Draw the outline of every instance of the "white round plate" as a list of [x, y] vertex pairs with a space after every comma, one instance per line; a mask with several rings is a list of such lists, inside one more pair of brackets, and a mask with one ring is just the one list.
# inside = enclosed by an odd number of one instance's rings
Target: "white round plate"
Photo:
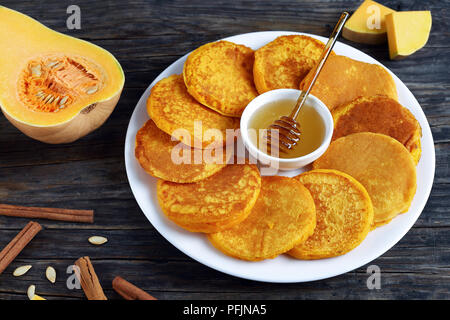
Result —
[[[186, 54], [168, 67], [154, 80], [142, 96], [137, 105], [131, 118], [126, 136], [125, 151], [126, 170], [132, 191], [140, 207], [153, 226], [172, 244], [187, 255], [201, 263], [217, 270], [234, 276], [258, 281], [288, 283], [312, 281], [331, 277], [345, 273], [365, 265], [386, 252], [400, 240], [414, 224], [425, 206], [432, 187], [435, 168], [435, 153], [433, 140], [430, 128], [424, 113], [414, 96], [397, 76], [390, 72], [394, 79], [398, 90], [399, 102], [410, 110], [419, 122], [422, 128], [422, 156], [417, 167], [417, 191], [409, 211], [396, 217], [390, 223], [371, 232], [359, 246], [350, 252], [342, 256], [320, 260], [306, 261], [296, 260], [284, 254], [274, 259], [257, 262], [243, 261], [226, 256], [212, 246], [203, 234], [193, 233], [183, 230], [167, 219], [161, 211], [156, 198], [156, 179], [150, 176], [141, 168], [134, 155], [136, 133], [148, 119], [146, 108], [146, 102], [151, 88], [156, 82], [173, 74], [182, 74], [183, 65], [188, 55]], [[272, 31], [243, 34], [223, 39], [248, 46], [255, 50], [282, 35], [303, 34], [327, 42], [326, 38], [309, 34], [290, 32], [277, 32]], [[348, 45], [337, 42], [333, 50], [338, 54], [368, 63], [381, 64], [366, 54]], [[280, 174], [292, 176], [298, 174], [299, 170]]]

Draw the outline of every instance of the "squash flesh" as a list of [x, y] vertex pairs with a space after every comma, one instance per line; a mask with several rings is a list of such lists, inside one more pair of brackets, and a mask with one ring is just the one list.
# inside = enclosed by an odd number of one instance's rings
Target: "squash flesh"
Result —
[[428, 40], [432, 22], [431, 11], [406, 11], [404, 12], [399, 12], [387, 15], [386, 20], [390, 57], [392, 59], [398, 59], [403, 58], [412, 54], [423, 47], [424, 47]]
[[[371, 44], [377, 44], [386, 42], [386, 33], [385, 16], [396, 11], [371, 0], [365, 0], [351, 16], [344, 26], [343, 33], [344, 38], [355, 42]], [[380, 24], [379, 28], [368, 28], [368, 21], [375, 12], [372, 10], [374, 7], [378, 8], [380, 16]]]
[[[0, 54], [0, 105], [3, 111], [10, 117], [20, 122], [39, 127], [59, 125], [68, 122], [78, 115], [85, 108], [96, 103], [109, 100], [121, 92], [124, 84], [124, 75], [119, 63], [109, 52], [97, 46], [82, 40], [76, 39], [54, 31], [27, 16], [4, 7], [0, 7], [0, 46], [2, 50]], [[20, 92], [24, 89], [20, 82], [24, 74], [35, 61], [46, 61], [51, 57], [57, 57], [70, 59], [74, 61], [87, 61], [97, 66], [99, 74], [103, 77], [96, 91], [89, 94], [78, 94], [74, 96], [70, 104], [56, 112], [49, 112], [36, 107], [33, 102], [25, 101]], [[77, 88], [70, 88], [74, 84], [72, 79], [66, 83], [69, 91]], [[63, 97], [60, 97], [59, 103]]]

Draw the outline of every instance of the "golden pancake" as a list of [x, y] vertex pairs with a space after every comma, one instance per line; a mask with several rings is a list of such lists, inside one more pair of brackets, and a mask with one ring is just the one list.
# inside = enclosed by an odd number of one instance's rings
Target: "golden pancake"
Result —
[[332, 113], [334, 121], [334, 131], [332, 140], [354, 133], [361, 132], [368, 132], [381, 133], [392, 137], [404, 145], [409, 151], [417, 164], [420, 158], [421, 150], [420, 140], [421, 134], [421, 128], [418, 122], [409, 110], [403, 107], [400, 103], [389, 97], [379, 96], [360, 97], [347, 104], [335, 108]]
[[290, 255], [299, 259], [318, 259], [332, 257], [342, 255], [350, 251], [359, 245], [367, 235], [373, 220], [373, 207], [369, 195], [364, 187], [360, 183], [350, 176], [336, 170], [321, 170], [323, 169], [306, 172], [296, 177], [310, 192], [315, 202], [317, 224], [313, 234], [304, 242], [296, 246], [288, 252]]
[[228, 229], [242, 222], [247, 216], [245, 215], [240, 215], [235, 219], [231, 219], [227, 221], [218, 222], [204, 223], [191, 223], [187, 221], [182, 221], [178, 220], [174, 223], [186, 230], [193, 232], [213, 233]]
[[[390, 74], [381, 66], [357, 61], [347, 57], [338, 55], [334, 55], [329, 57], [322, 70], [311, 92], [315, 96], [318, 98], [331, 110], [337, 107], [348, 103], [361, 96], [384, 95], [396, 100], [398, 100], [397, 89], [394, 81]], [[311, 71], [303, 80], [300, 84], [300, 90], [305, 89], [307, 85], [314, 75]]]
[[387, 224], [391, 222], [392, 220], [393, 219], [390, 219], [376, 223], [372, 224], [371, 229], [371, 231], [377, 228]]
[[255, 85], [260, 94], [270, 90], [285, 88], [289, 88], [298, 89], [299, 85], [301, 81], [315, 65], [319, 59], [324, 48], [324, 43], [311, 37], [300, 35], [279, 36], [273, 41], [255, 51], [255, 62], [253, 68], [253, 73]]
[[410, 206], [416, 190], [416, 172], [414, 160], [406, 148], [398, 141], [386, 135], [376, 133], [364, 132], [349, 135], [338, 139], [331, 143], [327, 151], [317, 160], [313, 164], [313, 168], [335, 169], [349, 174], [362, 184], [369, 193], [374, 209], [374, 224], [378, 225], [391, 219], [400, 213], [406, 212]]
[[253, 50], [245, 46], [226, 41], [221, 41], [206, 44], [198, 48], [189, 55], [184, 65], [183, 73], [185, 83], [189, 92], [196, 100], [214, 110], [224, 115], [234, 117], [240, 117], [243, 111], [249, 102], [257, 96], [257, 92], [253, 82], [253, 72], [254, 54]]
[[165, 215], [176, 224], [190, 231], [207, 233], [220, 231], [239, 223], [247, 217], [255, 203], [260, 191], [261, 179], [258, 169], [255, 165], [245, 164], [230, 164], [216, 174], [198, 182], [189, 184], [180, 184], [159, 180], [157, 186], [158, 201]]
[[216, 248], [226, 254], [243, 260], [256, 261], [275, 257], [293, 248], [293, 246], [304, 241], [312, 234], [316, 224], [316, 216], [314, 202], [308, 190], [300, 183], [292, 178], [276, 176], [262, 177], [261, 191], [257, 201], [250, 214], [245, 220], [231, 228], [217, 233], [208, 234], [208, 238]]
[[[209, 161], [202, 156], [200, 164], [195, 164], [194, 149], [184, 145], [177, 141], [171, 141], [171, 137], [156, 127], [152, 120], [148, 120], [146, 124], [138, 131], [136, 138], [135, 157], [146, 172], [155, 177], [174, 182], [185, 183], [198, 181], [206, 178], [214, 174], [226, 166], [227, 162], [231, 156], [231, 154], [227, 157], [226, 152], [223, 148], [211, 150], [218, 153], [216, 163]], [[179, 148], [178, 156], [183, 152], [188, 155], [186, 162], [177, 164], [177, 159], [173, 157], [172, 153], [175, 148]], [[202, 152], [202, 150], [198, 150], [195, 152]]]
[[[158, 82], [152, 89], [149, 97], [147, 101], [147, 110], [150, 117], [160, 129], [168, 134], [173, 136], [187, 145], [199, 148], [212, 148], [226, 144], [226, 129], [235, 129], [239, 128], [239, 120], [234, 118], [224, 116], [200, 104], [193, 98], [188, 93], [181, 75], [173, 75]], [[207, 134], [213, 131], [218, 132], [216, 136]]]

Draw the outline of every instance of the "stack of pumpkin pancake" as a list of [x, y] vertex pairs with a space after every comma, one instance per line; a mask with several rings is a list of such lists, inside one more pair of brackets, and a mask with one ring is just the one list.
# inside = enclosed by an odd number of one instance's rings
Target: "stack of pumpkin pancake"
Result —
[[325, 154], [313, 163], [313, 169], [292, 178], [277, 176], [261, 176], [257, 166], [243, 159], [236, 159], [229, 151], [236, 140], [227, 138], [227, 129], [239, 129], [239, 118], [248, 103], [259, 94], [278, 88], [302, 89], [308, 81], [324, 47], [323, 43], [310, 37], [300, 35], [280, 36], [256, 51], [245, 46], [226, 41], [209, 43], [198, 48], [187, 57], [182, 74], [162, 79], [152, 89], [147, 102], [147, 109], [150, 118], [136, 136], [136, 158], [147, 173], [159, 179], [157, 185], [157, 197], [162, 210], [168, 219], [186, 230], [205, 233], [213, 245], [228, 256], [256, 262], [286, 253], [298, 259], [321, 259], [345, 254], [359, 245], [371, 230], [388, 222], [400, 213], [406, 212], [410, 206], [416, 190], [416, 165], [420, 158], [421, 128], [414, 116], [397, 101], [397, 89], [391, 76], [383, 67], [358, 61], [332, 53], [316, 83], [312, 93], [327, 105], [335, 119], [333, 140]]

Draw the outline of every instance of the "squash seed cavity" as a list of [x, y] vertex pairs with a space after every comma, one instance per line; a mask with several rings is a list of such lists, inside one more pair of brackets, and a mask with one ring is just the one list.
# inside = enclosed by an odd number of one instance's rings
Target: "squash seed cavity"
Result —
[[70, 106], [77, 101], [88, 98], [101, 91], [105, 81], [105, 77], [102, 68], [95, 63], [84, 58], [71, 56], [53, 54], [32, 59], [23, 70], [19, 79], [18, 94], [21, 101], [25, 106], [34, 111], [51, 113], [57, 112]]

